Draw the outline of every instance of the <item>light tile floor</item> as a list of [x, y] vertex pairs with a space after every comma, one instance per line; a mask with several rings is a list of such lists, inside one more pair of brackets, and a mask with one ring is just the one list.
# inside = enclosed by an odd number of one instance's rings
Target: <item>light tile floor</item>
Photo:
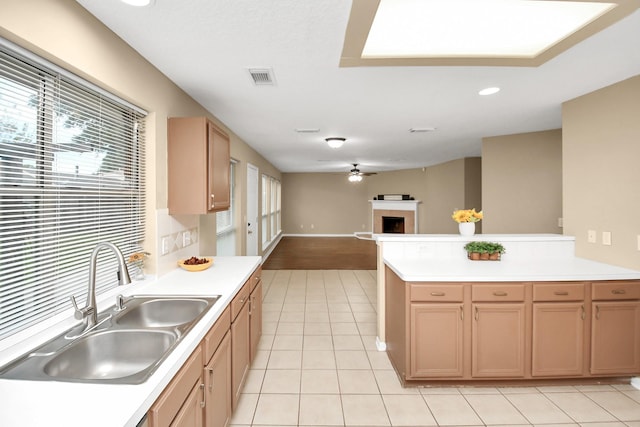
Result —
[[376, 351], [376, 271], [312, 270], [265, 270], [262, 275], [264, 290], [263, 319], [263, 336], [231, 425], [240, 426], [494, 426], [579, 426], [602, 427], [627, 426], [640, 427], [640, 391], [628, 385], [567, 386], [547, 387], [470, 387], [402, 388], [385, 353]]

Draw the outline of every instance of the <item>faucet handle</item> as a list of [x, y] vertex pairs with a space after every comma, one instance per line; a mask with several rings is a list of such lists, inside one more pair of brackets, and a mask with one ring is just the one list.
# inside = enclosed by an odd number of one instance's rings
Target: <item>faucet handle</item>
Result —
[[75, 311], [74, 312], [74, 318], [78, 320], [82, 320], [84, 319], [93, 313], [94, 309], [91, 307], [87, 307], [80, 309], [77, 304], [75, 297], [72, 295], [70, 299]]

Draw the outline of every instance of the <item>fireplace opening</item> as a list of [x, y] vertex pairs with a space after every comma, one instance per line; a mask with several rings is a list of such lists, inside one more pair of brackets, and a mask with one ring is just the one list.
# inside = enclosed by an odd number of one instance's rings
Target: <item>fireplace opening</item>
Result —
[[403, 234], [405, 233], [405, 229], [404, 225], [405, 221], [404, 217], [382, 216], [382, 227], [383, 233], [392, 233]]

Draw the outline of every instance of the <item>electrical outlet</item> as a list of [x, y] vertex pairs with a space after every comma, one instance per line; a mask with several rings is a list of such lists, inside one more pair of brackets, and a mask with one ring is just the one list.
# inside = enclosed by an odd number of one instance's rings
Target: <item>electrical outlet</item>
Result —
[[304, 227], [304, 226], [302, 223], [300, 226], [300, 229], [303, 229]]
[[563, 218], [561, 217], [559, 217], [557, 221], [557, 226], [560, 228], [564, 227], [563, 226]]
[[603, 231], [602, 234], [602, 244], [605, 245], [611, 245], [611, 232], [605, 231]]
[[316, 228], [315, 227], [314, 224], [311, 224], [310, 227], [312, 229]]
[[161, 238], [161, 254], [163, 255], [167, 255], [170, 251], [171, 248], [170, 243], [170, 238], [166, 236]]
[[596, 231], [594, 230], [588, 230], [588, 236], [587, 236], [589, 244], [590, 243], [596, 243], [597, 238], [596, 235]]

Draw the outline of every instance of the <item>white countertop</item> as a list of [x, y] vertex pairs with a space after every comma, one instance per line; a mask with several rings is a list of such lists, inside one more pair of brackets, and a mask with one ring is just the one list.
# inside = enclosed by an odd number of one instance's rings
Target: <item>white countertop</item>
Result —
[[385, 258], [385, 263], [404, 281], [484, 282], [505, 281], [579, 281], [640, 279], [640, 272], [576, 257], [557, 259], [548, 258], [538, 259], [525, 259], [509, 260], [507, 255], [500, 261], [472, 261], [465, 258], [453, 259], [408, 259], [400, 257]]
[[[44, 382], [0, 379], [0, 426], [6, 427], [81, 426], [103, 427], [136, 426], [160, 394], [251, 274], [261, 264], [261, 257], [215, 257], [213, 266], [202, 272], [192, 273], [177, 269], [157, 280], [138, 282], [112, 290], [98, 298], [99, 311], [114, 304], [116, 295], [221, 295], [217, 302], [193, 328], [146, 382], [138, 385], [87, 384], [50, 381]], [[8, 347], [0, 342], [0, 363], [13, 359], [66, 329], [75, 320], [71, 317], [53, 325], [43, 321], [43, 330], [34, 337]]]

